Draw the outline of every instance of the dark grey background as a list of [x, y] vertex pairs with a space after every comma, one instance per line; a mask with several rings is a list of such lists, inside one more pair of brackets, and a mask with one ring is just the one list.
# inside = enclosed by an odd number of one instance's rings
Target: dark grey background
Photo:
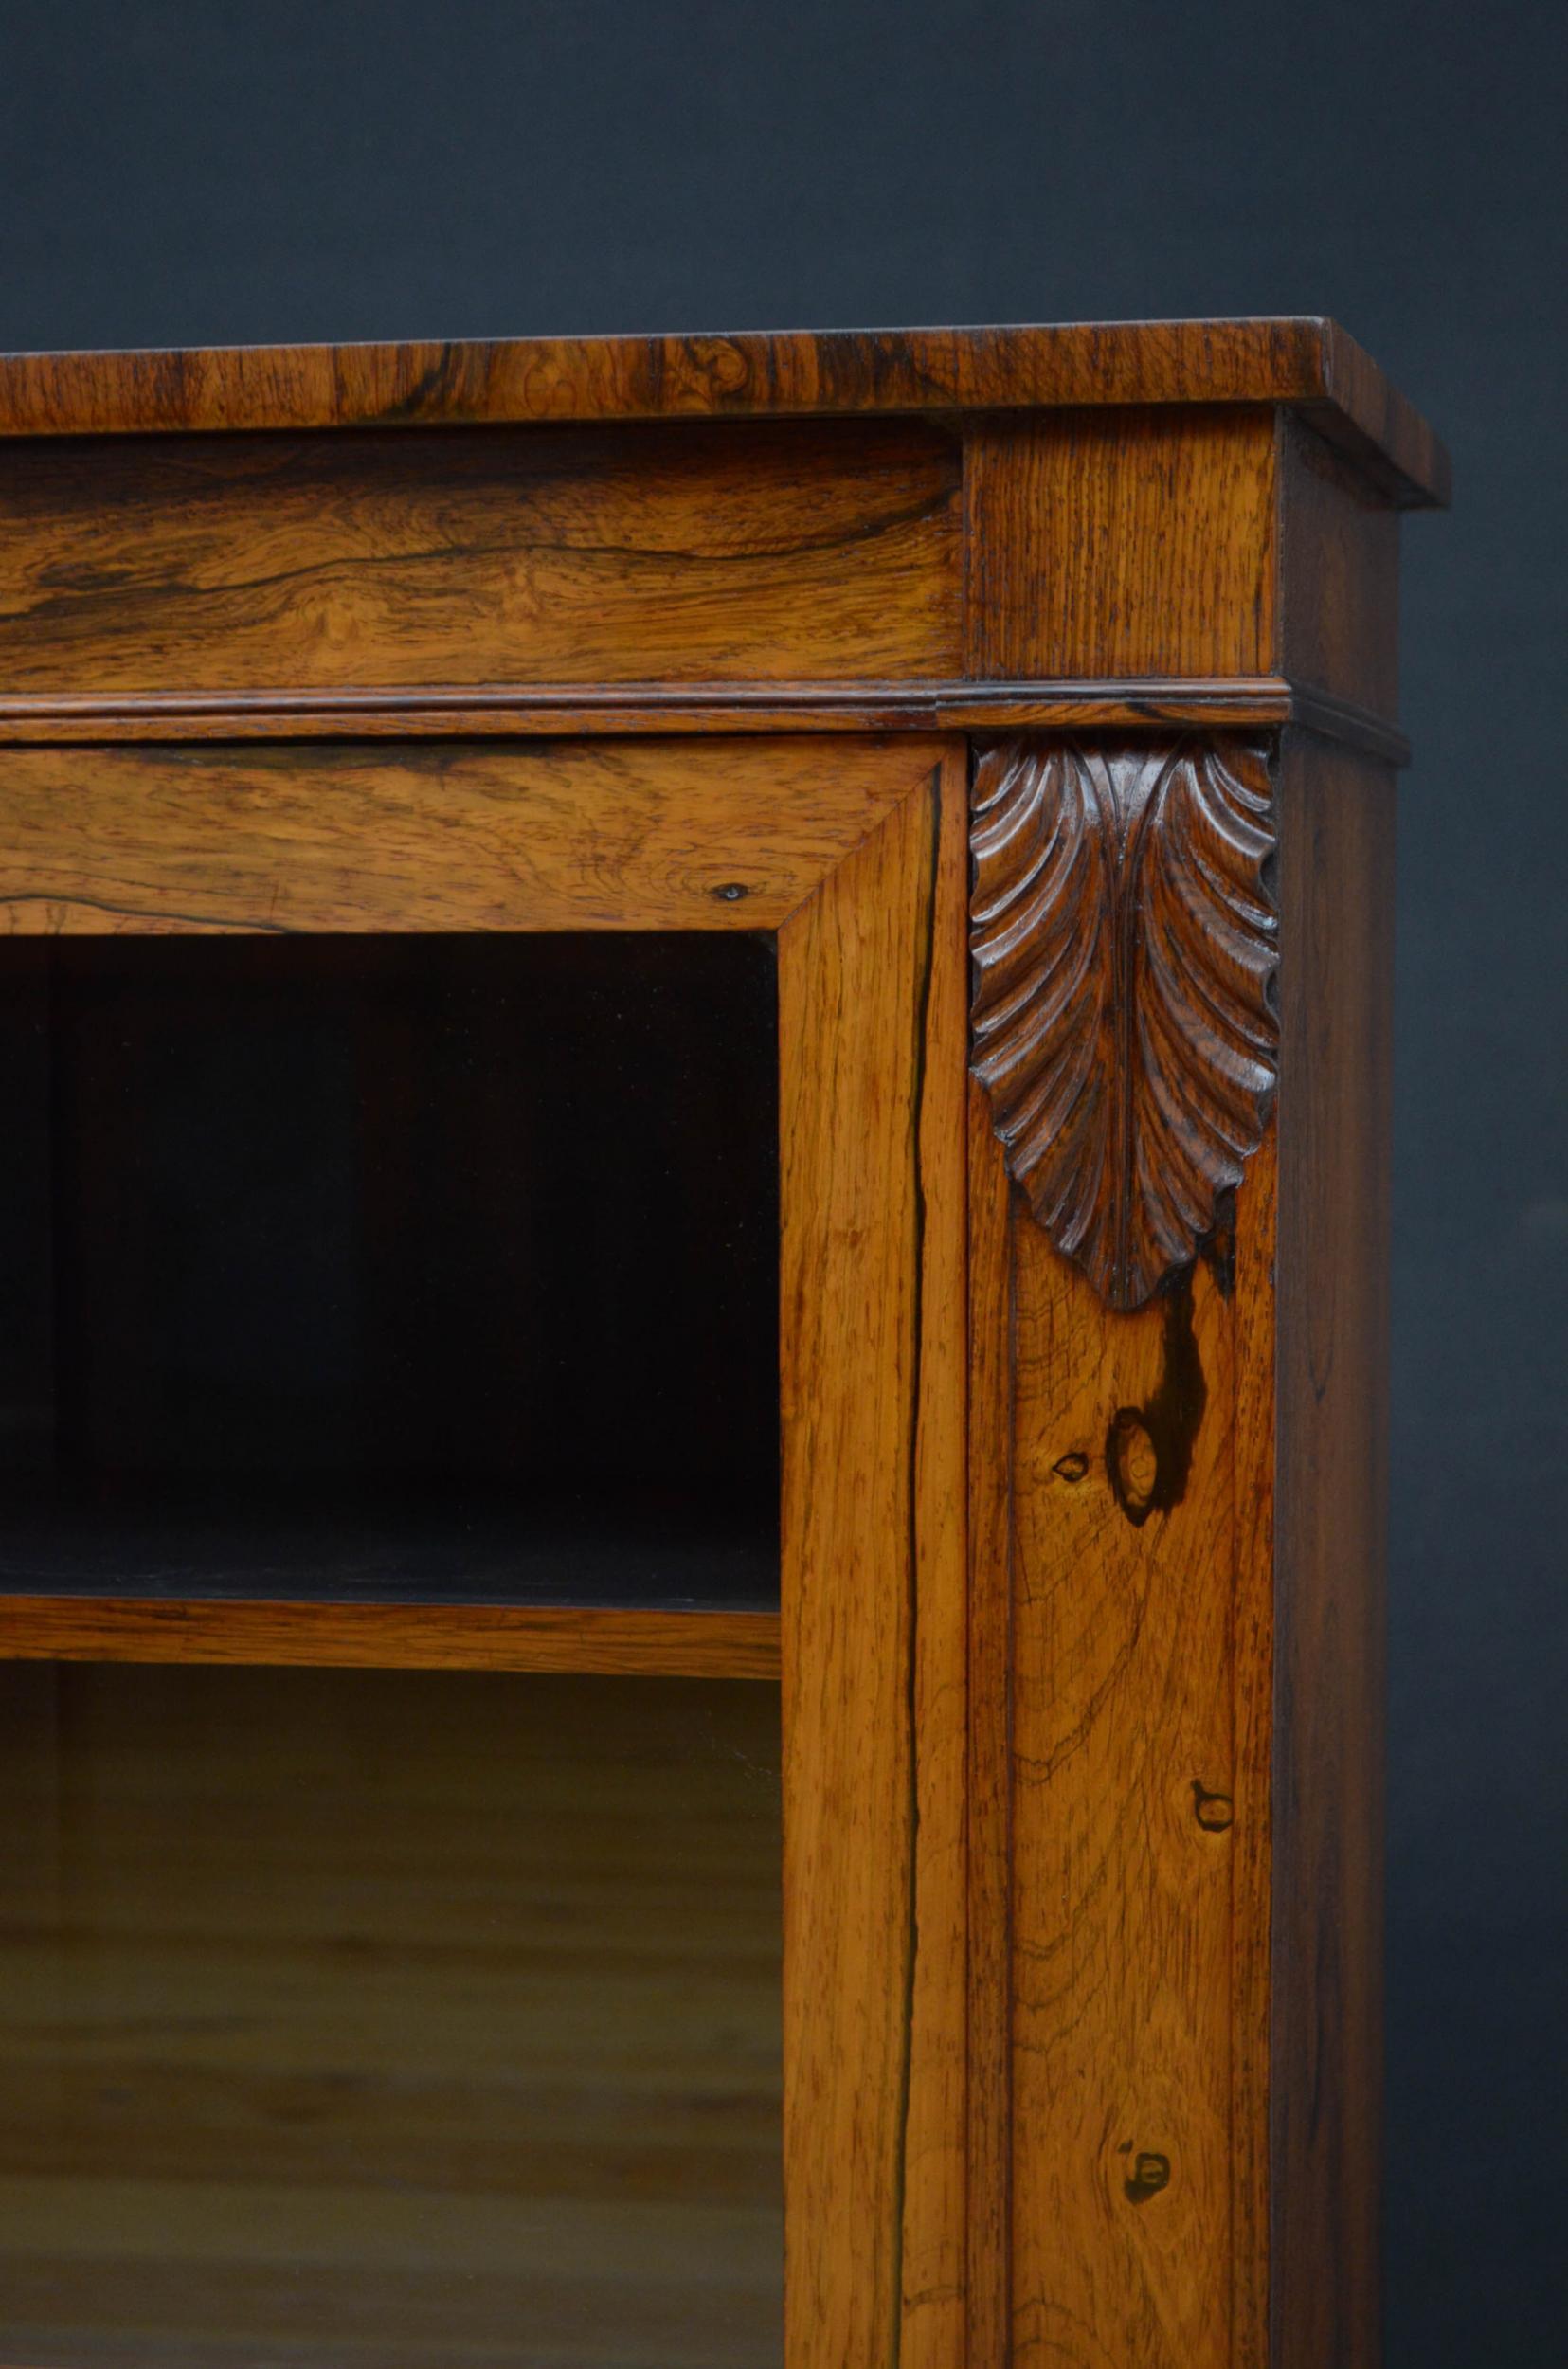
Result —
[[1562, 2360], [1565, 2293], [1564, 1902], [1568, 1147], [1564, 1087], [1563, 566], [1564, 10], [1454, 0], [1278, 6], [1111, 0], [856, 6], [853, 0], [558, 0], [558, 5], [346, 5], [344, 0], [57, 0], [0, 17], [0, 346], [100, 345], [1329, 311], [1350, 327], [1449, 438], [1456, 463], [1456, 512], [1407, 523], [1405, 718], [1417, 750], [1403, 794], [1399, 901], [1390, 1904], [1389, 2324], [1391, 2369], [1478, 2369]]

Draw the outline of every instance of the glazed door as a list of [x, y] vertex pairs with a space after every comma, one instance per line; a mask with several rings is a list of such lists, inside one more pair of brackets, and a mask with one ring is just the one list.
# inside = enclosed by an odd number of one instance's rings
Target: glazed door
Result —
[[882, 2364], [962, 2358], [967, 2141], [964, 764], [954, 743], [805, 738], [0, 751], [4, 893], [18, 933], [0, 947], [0, 1057], [8, 1105], [0, 1552], [0, 2361], [6, 2369], [266, 2369]]

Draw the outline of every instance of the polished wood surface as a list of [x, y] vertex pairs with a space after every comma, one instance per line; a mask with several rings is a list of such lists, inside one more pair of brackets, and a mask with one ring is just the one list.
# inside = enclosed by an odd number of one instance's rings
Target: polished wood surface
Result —
[[709, 425], [324, 437], [166, 438], [34, 445], [0, 439], [0, 674], [9, 695], [240, 692], [508, 683], [606, 684], [617, 680], [940, 676], [959, 671], [961, 446], [950, 430], [914, 422], [760, 422], [741, 432]]
[[965, 1117], [968, 1226], [968, 1635], [969, 1733], [966, 1889], [969, 1925], [967, 2270], [969, 2287], [966, 2366], [1011, 2360], [1013, 2323], [1012, 2244], [1014, 1966], [1013, 1943], [1014, 1373], [1016, 1329], [1012, 1254], [1012, 1193], [984, 1091], [971, 1076]]
[[1011, 679], [985, 683], [960, 678], [917, 683], [628, 684], [606, 688], [558, 685], [312, 692], [8, 695], [0, 687], [0, 745], [258, 740], [604, 736], [838, 732], [859, 733], [1134, 729], [1162, 726], [1276, 727], [1292, 721], [1400, 765], [1408, 760], [1408, 744], [1387, 716], [1269, 672], [1253, 676]]
[[1266, 672], [1275, 661], [1275, 413], [1268, 407], [1176, 411], [1067, 411], [982, 424], [972, 439], [966, 494], [974, 549], [967, 587], [969, 670], [983, 678], [1061, 673], [1069, 676], [1233, 675]]
[[[1386, 770], [1305, 735], [1289, 739], [1272, 769], [1281, 952], [1277, 1111], [1201, 1257], [1131, 1314], [1115, 1313], [1050, 1243], [1021, 1193], [1012, 1199], [1010, 1257], [1011, 1845], [1012, 2358], [1088, 2369], [1376, 2362], [1381, 1727], [1381, 1540], [1384, 1431], [1391, 779]], [[977, 1420], [1000, 1424], [998, 1385], [975, 1391]]]
[[[1389, 770], [1396, 764], [1397, 512], [1445, 498], [1448, 463], [1430, 430], [1333, 324], [1289, 320], [14, 358], [0, 367], [0, 443], [19, 626], [0, 704], [0, 896], [22, 931], [764, 930], [777, 934], [781, 1064], [783, 1571], [779, 1627], [642, 1626], [486, 1608], [458, 1636], [421, 1609], [160, 1606], [170, 1637], [253, 1654], [599, 1655], [783, 1676], [785, 2358], [798, 2369], [1376, 2369], [1377, 1920]], [[101, 1606], [28, 1608], [40, 1636], [100, 1637]], [[965, 770], [977, 808], [975, 882], [964, 860]]]
[[553, 1671], [777, 1679], [780, 1673], [780, 1624], [777, 1613], [536, 1605], [532, 1606], [225, 1599], [162, 1600], [126, 1595], [92, 1597], [15, 1595], [0, 1596], [0, 1660], [295, 1665], [438, 1670]]
[[1344, 460], [1303, 423], [1285, 417], [1280, 424], [1279, 479], [1278, 663], [1300, 687], [1313, 686], [1364, 713], [1391, 716], [1397, 713], [1399, 614], [1398, 518]]
[[784, 1670], [785, 1893], [785, 2168], [789, 2235], [786, 2360], [796, 2369], [833, 2360], [946, 2364], [962, 2346], [965, 2306], [965, 1704], [964, 1342], [964, 769], [956, 750], [781, 933]]
[[930, 764], [918, 746], [859, 740], [853, 752], [818, 741], [747, 741], [719, 752], [656, 744], [568, 742], [496, 750], [460, 744], [367, 751], [345, 746], [172, 752], [153, 748], [0, 750], [0, 924], [19, 932], [710, 930], [777, 928]]
[[[1233, 2288], [1238, 2272], [1230, 2191], [1237, 2047], [1236, 1952], [1248, 1917], [1235, 1899], [1235, 1832], [1267, 1813], [1243, 1783], [1235, 1745], [1236, 1691], [1249, 1678], [1235, 1606], [1246, 1598], [1246, 1502], [1259, 1483], [1248, 1399], [1253, 1383], [1237, 1357], [1238, 1292], [1205, 1263], [1134, 1314], [1113, 1312], [1015, 1203], [1013, 1251], [1016, 1341], [1013, 1404], [1013, 2356], [1021, 2367], [1187, 2369], [1232, 2360]], [[1268, 1268], [1269, 1243], [1255, 1239], [1256, 1177], [1241, 1192], [1249, 1219], [1221, 1256], [1240, 1273]]]
[[261, 2360], [331, 2361], [340, 2369], [771, 2369], [782, 2360], [779, 1723], [775, 1691], [716, 1682], [316, 1672], [11, 1669], [0, 1683], [0, 2357], [19, 2369], [254, 2369]]
[[0, 436], [620, 420], [712, 415], [863, 413], [1222, 404], [1299, 406], [1402, 503], [1446, 499], [1448, 459], [1429, 425], [1337, 323], [1311, 317], [452, 342], [13, 355], [0, 360]]
[[1291, 737], [1282, 757], [1281, 922], [1297, 959], [1283, 974], [1277, 1347], [1281, 1459], [1274, 1486], [1278, 1617], [1273, 1671], [1275, 1736], [1271, 1950], [1272, 2358], [1279, 2369], [1312, 2369], [1324, 2360], [1374, 2369], [1378, 2360], [1381, 2058], [1384, 1625], [1395, 788], [1387, 769]]

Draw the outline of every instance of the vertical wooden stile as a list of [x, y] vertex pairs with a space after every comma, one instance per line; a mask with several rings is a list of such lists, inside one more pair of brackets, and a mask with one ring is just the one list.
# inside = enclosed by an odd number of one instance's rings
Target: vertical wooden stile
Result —
[[966, 1673], [964, 769], [956, 749], [780, 931], [784, 1685], [786, 2357], [790, 2369], [866, 2362], [945, 2369], [961, 2354], [965, 2308]]

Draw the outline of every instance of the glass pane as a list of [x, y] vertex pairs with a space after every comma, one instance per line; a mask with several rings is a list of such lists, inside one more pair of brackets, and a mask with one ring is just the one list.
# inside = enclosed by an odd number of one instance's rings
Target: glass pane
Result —
[[367, 1597], [765, 1608], [777, 1605], [777, 1052], [773, 943], [748, 935], [610, 933], [576, 936], [0, 941], [0, 1093], [9, 1147], [0, 1169], [0, 1587], [28, 1593]]
[[780, 1864], [777, 1689], [733, 1681], [306, 1671], [9, 1667], [0, 1671], [0, 2360], [9, 2369], [748, 2369], [781, 2360]]

